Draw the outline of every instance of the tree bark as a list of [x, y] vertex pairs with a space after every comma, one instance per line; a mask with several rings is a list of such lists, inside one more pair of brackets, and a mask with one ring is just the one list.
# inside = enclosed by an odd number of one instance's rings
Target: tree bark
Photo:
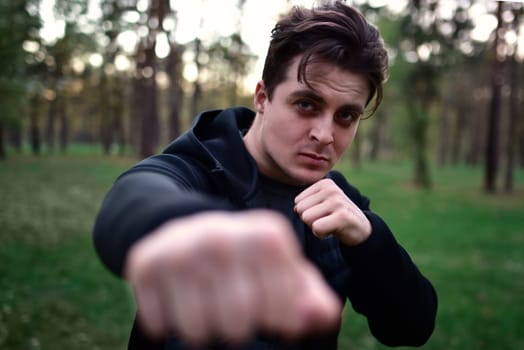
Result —
[[524, 169], [524, 127], [521, 122], [521, 124], [519, 130], [519, 166]]
[[385, 121], [385, 113], [378, 110], [373, 117], [373, 124], [371, 128], [370, 137], [371, 146], [370, 147], [369, 158], [372, 162], [378, 160], [382, 143], [383, 133]]
[[[414, 156], [414, 170], [413, 179], [415, 186], [426, 189], [431, 188], [432, 184], [427, 156], [427, 141], [428, 117], [426, 114], [428, 110], [429, 103], [425, 101], [420, 102], [421, 105], [420, 110], [417, 109], [416, 102], [412, 101], [407, 104], [411, 116], [412, 140], [414, 144], [413, 146]], [[424, 99], [424, 96], [419, 98]]]
[[437, 155], [437, 162], [439, 166], [443, 166], [447, 163], [448, 157], [448, 146], [449, 142], [448, 138], [449, 134], [449, 113], [451, 105], [451, 98], [448, 93], [443, 103], [442, 114], [439, 120], [438, 152]]
[[62, 153], [66, 152], [68, 146], [69, 134], [69, 122], [67, 114], [66, 98], [63, 95], [60, 99], [58, 106], [59, 107], [60, 129], [60, 149]]
[[144, 93], [141, 113], [142, 129], [142, 135], [140, 147], [140, 156], [144, 158], [154, 154], [157, 143], [158, 135], [158, 115], [157, 96], [155, 51], [154, 50], [154, 42], [146, 47], [144, 51], [145, 55], [145, 65], [144, 70], [150, 70], [147, 76], [142, 76], [142, 86]]
[[46, 143], [48, 152], [51, 153], [54, 151], [55, 141], [55, 125], [57, 105], [57, 96], [49, 102], [49, 107], [47, 120], [46, 131]]
[[486, 135], [486, 122], [487, 116], [485, 112], [487, 103], [483, 101], [476, 101], [475, 105], [473, 106], [472, 113], [475, 117], [468, 118], [468, 129], [470, 133], [467, 153], [465, 158], [467, 166], [477, 166], [481, 161], [485, 148], [484, 143], [485, 145], [484, 135]]
[[510, 193], [513, 191], [514, 183], [515, 153], [515, 144], [518, 115], [518, 98], [519, 76], [519, 63], [517, 62], [517, 58], [514, 53], [511, 60], [510, 75], [510, 86], [511, 88], [510, 93], [508, 133], [506, 148], [507, 158], [504, 181], [504, 189], [506, 193]]
[[504, 190], [508, 193], [513, 192], [515, 161], [515, 139], [517, 126], [518, 108], [517, 93], [518, 95], [518, 73], [519, 75], [518, 62], [514, 56], [511, 62], [511, 73], [510, 77], [511, 81], [511, 92], [509, 106], [510, 111], [509, 112], [508, 135], [506, 147], [507, 162], [506, 163], [506, 170], [504, 178]]
[[[493, 82], [492, 91], [492, 97], [490, 105], [488, 121], [488, 129], [486, 151], [485, 176], [485, 181], [484, 188], [487, 193], [496, 193], [496, 181], [498, 172], [499, 158], [499, 132], [500, 124], [499, 122], [501, 106], [501, 84], [497, 82]], [[496, 81], [498, 78], [494, 78]]]
[[115, 138], [118, 145], [119, 150], [118, 151], [120, 155], [125, 155], [126, 141], [124, 127], [124, 95], [125, 87], [123, 83], [123, 79], [119, 76], [115, 76], [113, 81], [112, 98], [113, 96], [112, 111], [113, 118], [112, 125], [112, 130]]
[[426, 153], [427, 141], [426, 132], [427, 128], [421, 127], [419, 132], [416, 138], [416, 146], [418, 149], [416, 149], [414, 182], [416, 186], [421, 188], [428, 189], [432, 186], [430, 175], [429, 166]]
[[0, 160], [4, 160], [6, 158], [5, 141], [5, 132], [4, 123], [1, 119], [0, 121]]
[[8, 141], [10, 145], [14, 148], [17, 153], [21, 153], [22, 149], [22, 136], [21, 125], [17, 123], [18, 124], [12, 125], [13, 126], [7, 128], [8, 137]]
[[40, 100], [37, 94], [33, 95], [30, 100], [29, 119], [29, 136], [32, 153], [35, 155], [39, 155], [41, 150], [41, 141], [39, 125], [38, 121], [39, 117], [39, 104]]
[[178, 45], [175, 43], [171, 45], [171, 49], [166, 68], [168, 74], [171, 82], [169, 96], [169, 138], [172, 140], [179, 136], [181, 132], [180, 121], [180, 115], [182, 96], [182, 89], [180, 88], [181, 74], [180, 75], [181, 67], [181, 53]]
[[191, 118], [196, 118], [196, 117], [200, 111], [199, 108], [199, 102], [202, 94], [201, 90], [200, 81], [199, 82], [200, 77], [199, 76], [201, 72], [201, 66], [199, 58], [201, 51], [201, 42], [199, 38], [195, 38], [195, 58], [194, 62], [197, 68], [197, 76], [193, 85], [193, 94], [191, 100], [191, 104], [190, 108]]
[[352, 164], [354, 168], [361, 168], [362, 163], [361, 158], [362, 148], [361, 146], [362, 134], [357, 133], [355, 137], [351, 146], [351, 156]]
[[100, 122], [100, 138], [102, 149], [104, 155], [109, 155], [111, 148], [112, 141], [111, 119], [111, 115], [109, 105], [110, 94], [108, 78], [106, 74], [102, 68], [101, 73], [99, 88]]
[[499, 44], [499, 31], [502, 25], [502, 2], [498, 2], [497, 14], [498, 24], [496, 30], [495, 41], [493, 46], [492, 59], [492, 71], [491, 82], [492, 96], [490, 104], [488, 122], [485, 171], [484, 184], [484, 190], [488, 193], [496, 193], [496, 183], [499, 161], [499, 139], [500, 115], [502, 100], [501, 92], [503, 81], [503, 74], [502, 76], [503, 65], [502, 58], [498, 57], [497, 49]]

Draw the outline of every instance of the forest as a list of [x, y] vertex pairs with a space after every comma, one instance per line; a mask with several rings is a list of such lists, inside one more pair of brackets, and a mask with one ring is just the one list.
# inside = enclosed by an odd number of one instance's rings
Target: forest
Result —
[[[170, 141], [185, 131], [201, 111], [238, 105], [253, 107], [253, 95], [271, 30], [280, 13], [297, 4], [312, 5], [311, 0], [0, 0], [0, 279], [0, 349], [125, 349], [136, 309], [129, 284], [109, 272], [98, 259], [92, 241], [93, 223], [105, 194], [118, 175], [143, 158], [161, 151]], [[337, 166], [339, 170], [366, 195], [371, 194], [373, 210], [385, 218], [398, 240], [437, 289], [439, 307], [434, 334], [422, 348], [428, 350], [500, 349], [509, 350], [524, 349], [524, 310], [520, 303], [524, 294], [524, 122], [523, 115], [524, 1], [466, 0], [347, 0], [379, 28], [389, 54], [390, 70], [381, 106], [374, 114], [363, 117], [357, 137]], [[338, 343], [341, 350], [375, 350], [388, 349], [373, 337], [365, 320], [347, 304]]]
[[[97, 144], [104, 154], [134, 154], [140, 157], [151, 155], [186, 129], [196, 115], [203, 110], [243, 104], [251, 107], [252, 87], [246, 87], [246, 77], [253, 72], [257, 56], [242, 37], [246, 30], [241, 21], [243, 12], [249, 1], [235, 1], [236, 12], [231, 11], [232, 32], [228, 35], [213, 33], [214, 27], [196, 12], [194, 20], [201, 24], [193, 39], [182, 44], [177, 41], [178, 6], [183, 2], [163, 0], [99, 0], [98, 16], [88, 15], [92, 0], [55, 0], [52, 15], [61, 25], [62, 33], [51, 40], [42, 37], [41, 3], [37, 0], [1, 0], [0, 5], [0, 108], [0, 157], [14, 156], [26, 146], [35, 154], [66, 152], [71, 143]], [[360, 159], [407, 159], [413, 166], [413, 184], [423, 188], [431, 188], [431, 167], [447, 164], [481, 165], [485, 171], [483, 187], [487, 192], [496, 192], [499, 181], [505, 191], [512, 191], [514, 168], [524, 166], [524, 126], [518, 115], [522, 105], [521, 67], [522, 63], [522, 2], [469, 0], [455, 1], [420, 0], [392, 7], [395, 2], [361, 0], [354, 3], [380, 30], [388, 48], [390, 59], [390, 74], [383, 103], [377, 114], [364, 123], [356, 143], [348, 153], [357, 166]], [[284, 6], [293, 6], [293, 1], [286, 1]]]

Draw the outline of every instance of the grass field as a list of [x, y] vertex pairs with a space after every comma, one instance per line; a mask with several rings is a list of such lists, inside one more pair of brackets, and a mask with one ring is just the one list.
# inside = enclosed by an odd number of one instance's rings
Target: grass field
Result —
[[[106, 158], [81, 153], [67, 156], [13, 156], [0, 164], [0, 349], [124, 349], [134, 312], [131, 296], [125, 284], [105, 270], [95, 256], [90, 235], [95, 214], [105, 193], [116, 176], [135, 161], [130, 159]], [[518, 350], [524, 348], [524, 173], [517, 173], [517, 188], [513, 195], [487, 196], [481, 192], [482, 174], [481, 169], [459, 168], [434, 169], [435, 188], [430, 191], [416, 190], [409, 185], [410, 169], [406, 164], [364, 164], [360, 170], [345, 171], [351, 181], [372, 198], [372, 206], [388, 223], [403, 246], [408, 250], [419, 267], [433, 282], [439, 295], [439, 311], [437, 327], [433, 337], [423, 349], [477, 349]], [[370, 336], [364, 320], [349, 309], [340, 338], [340, 349], [385, 349]]]

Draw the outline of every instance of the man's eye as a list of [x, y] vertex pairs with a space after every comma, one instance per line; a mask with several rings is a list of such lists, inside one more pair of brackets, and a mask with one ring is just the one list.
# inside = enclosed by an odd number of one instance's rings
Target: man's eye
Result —
[[339, 120], [343, 121], [345, 123], [351, 123], [358, 119], [359, 116], [358, 113], [354, 112], [339, 112], [338, 115]]
[[311, 103], [307, 101], [303, 100], [299, 101], [295, 104], [299, 107], [298, 108], [304, 111], [311, 111], [314, 109], [314, 105]]

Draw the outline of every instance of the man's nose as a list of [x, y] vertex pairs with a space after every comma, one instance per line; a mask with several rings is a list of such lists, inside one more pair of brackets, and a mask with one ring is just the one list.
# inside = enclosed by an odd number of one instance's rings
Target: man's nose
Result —
[[334, 123], [333, 119], [329, 116], [320, 116], [314, 120], [310, 131], [310, 137], [316, 142], [322, 145], [327, 145], [333, 143], [334, 139]]

